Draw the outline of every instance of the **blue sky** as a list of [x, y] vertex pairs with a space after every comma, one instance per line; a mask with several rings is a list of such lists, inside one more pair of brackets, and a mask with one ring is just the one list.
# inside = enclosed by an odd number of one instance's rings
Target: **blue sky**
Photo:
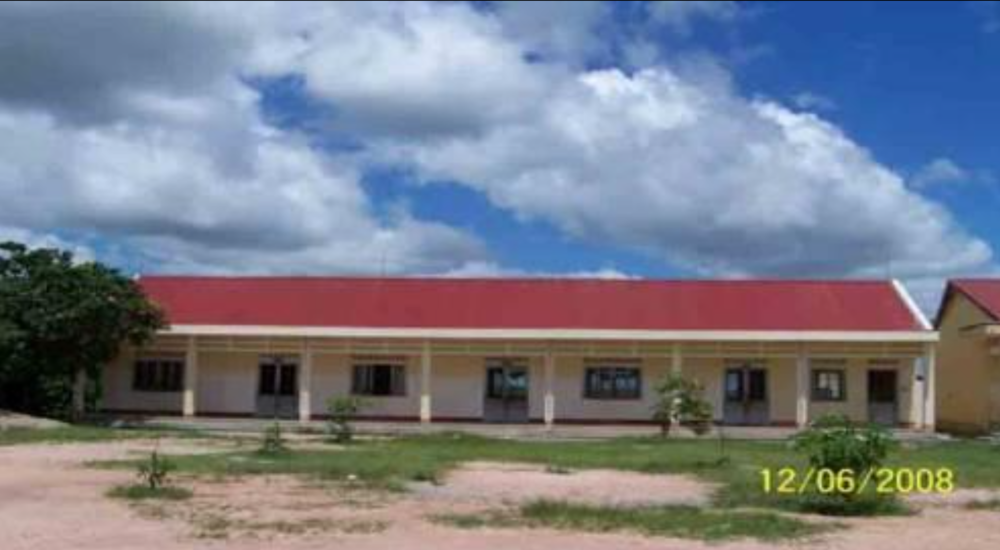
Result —
[[436, 274], [454, 276], [757, 277], [899, 277], [930, 309], [947, 277], [997, 274], [995, 251], [1000, 244], [1000, 151], [990, 123], [1000, 115], [1000, 5], [996, 2], [554, 2], [398, 3], [269, 5], [33, 3], [0, 5], [0, 192], [0, 237], [65, 247], [134, 272], [183, 273]]

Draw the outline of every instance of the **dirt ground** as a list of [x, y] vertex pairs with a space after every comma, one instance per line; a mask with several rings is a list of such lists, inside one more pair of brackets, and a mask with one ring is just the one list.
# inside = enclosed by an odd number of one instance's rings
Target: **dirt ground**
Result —
[[[195, 498], [180, 503], [132, 504], [103, 496], [110, 487], [130, 481], [131, 472], [99, 470], [86, 466], [87, 461], [121, 458], [149, 451], [155, 443], [135, 440], [95, 444], [29, 445], [0, 448], [0, 548], [7, 550], [86, 550], [263, 549], [277, 546], [288, 549], [388, 549], [467, 550], [503, 548], [526, 550], [568, 547], [575, 550], [668, 548], [737, 550], [802, 547], [803, 543], [775, 545], [746, 540], [723, 544], [630, 535], [601, 535], [540, 530], [484, 529], [462, 530], [429, 521], [429, 515], [483, 511], [502, 502], [515, 503], [540, 497], [609, 504], [702, 503], [712, 488], [688, 477], [605, 471], [553, 472], [527, 465], [472, 463], [446, 477], [442, 486], [417, 485], [404, 496], [336, 488], [286, 476], [256, 476], [218, 481], [183, 479], [179, 483], [195, 490]], [[1000, 548], [1000, 512], [963, 510], [960, 506], [964, 500], [992, 495], [970, 492], [950, 498], [925, 499], [919, 503], [922, 512], [916, 517], [850, 520], [850, 528], [813, 540], [808, 547], [828, 549], [935, 550], [942, 547], [969, 550]], [[211, 452], [225, 449], [224, 444], [190, 440], [161, 442], [163, 453]]]

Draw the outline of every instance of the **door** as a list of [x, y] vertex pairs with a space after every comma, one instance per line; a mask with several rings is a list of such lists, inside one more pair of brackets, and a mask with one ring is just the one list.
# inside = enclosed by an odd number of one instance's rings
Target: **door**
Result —
[[898, 411], [897, 396], [898, 392], [897, 381], [897, 374], [895, 370], [869, 370], [868, 375], [868, 417], [870, 422], [893, 427], [898, 421]]
[[724, 375], [724, 404], [723, 419], [726, 424], [739, 425], [764, 425], [769, 423], [768, 378], [766, 370], [758, 367], [742, 366], [727, 369]]
[[522, 423], [528, 421], [528, 401], [529, 379], [527, 366], [521, 361], [506, 359], [488, 360], [486, 371], [486, 386], [484, 406], [484, 421], [488, 422], [511, 423]]
[[298, 413], [298, 366], [295, 361], [278, 357], [262, 359], [259, 365], [259, 377], [257, 399], [257, 415], [278, 418], [296, 418]]

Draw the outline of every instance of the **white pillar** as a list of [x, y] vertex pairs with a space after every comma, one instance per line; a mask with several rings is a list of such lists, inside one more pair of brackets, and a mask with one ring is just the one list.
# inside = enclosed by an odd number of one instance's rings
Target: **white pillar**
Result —
[[[682, 362], [683, 360], [681, 348], [679, 344], [675, 344], [672, 348], [671, 363], [671, 373], [676, 376], [680, 376], [682, 373]], [[679, 424], [679, 419], [673, 414], [671, 420], [671, 425], [676, 426]]]
[[797, 357], [796, 368], [796, 386], [797, 390], [796, 407], [796, 423], [798, 427], [804, 427], [808, 424], [809, 394], [810, 385], [809, 360], [808, 356], [803, 349]]
[[936, 373], [936, 348], [934, 343], [928, 343], [926, 346], [924, 364], [923, 405], [922, 409], [921, 428], [926, 431], [934, 432], [936, 423], [935, 383]]
[[555, 419], [555, 398], [554, 394], [555, 374], [555, 357], [549, 349], [544, 357], [544, 397], [543, 412], [545, 425], [550, 428], [553, 426]]
[[87, 377], [85, 369], [80, 368], [76, 373], [74, 381], [72, 411], [75, 418], [80, 418], [85, 413]]
[[425, 342], [423, 348], [421, 361], [420, 408], [420, 423], [430, 423], [432, 419], [431, 379], [432, 373], [432, 361], [431, 350], [429, 342]]
[[183, 417], [193, 417], [196, 413], [196, 393], [198, 373], [198, 363], [197, 344], [196, 337], [191, 336], [188, 341], [186, 354], [184, 378], [183, 405]]
[[313, 362], [313, 352], [307, 339], [303, 344], [299, 369], [298, 384], [298, 408], [299, 420], [304, 423], [311, 421], [311, 385]]

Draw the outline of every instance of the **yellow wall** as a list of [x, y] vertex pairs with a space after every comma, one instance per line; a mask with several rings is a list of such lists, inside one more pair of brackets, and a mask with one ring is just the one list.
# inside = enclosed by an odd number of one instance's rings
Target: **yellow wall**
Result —
[[938, 348], [938, 360], [936, 396], [938, 427], [944, 430], [977, 432], [988, 429], [991, 408], [990, 399], [991, 375], [989, 367], [992, 360], [989, 354], [989, 342], [985, 337], [962, 330], [963, 328], [993, 321], [983, 311], [960, 292], [955, 292], [942, 315], [939, 329], [941, 338]]

